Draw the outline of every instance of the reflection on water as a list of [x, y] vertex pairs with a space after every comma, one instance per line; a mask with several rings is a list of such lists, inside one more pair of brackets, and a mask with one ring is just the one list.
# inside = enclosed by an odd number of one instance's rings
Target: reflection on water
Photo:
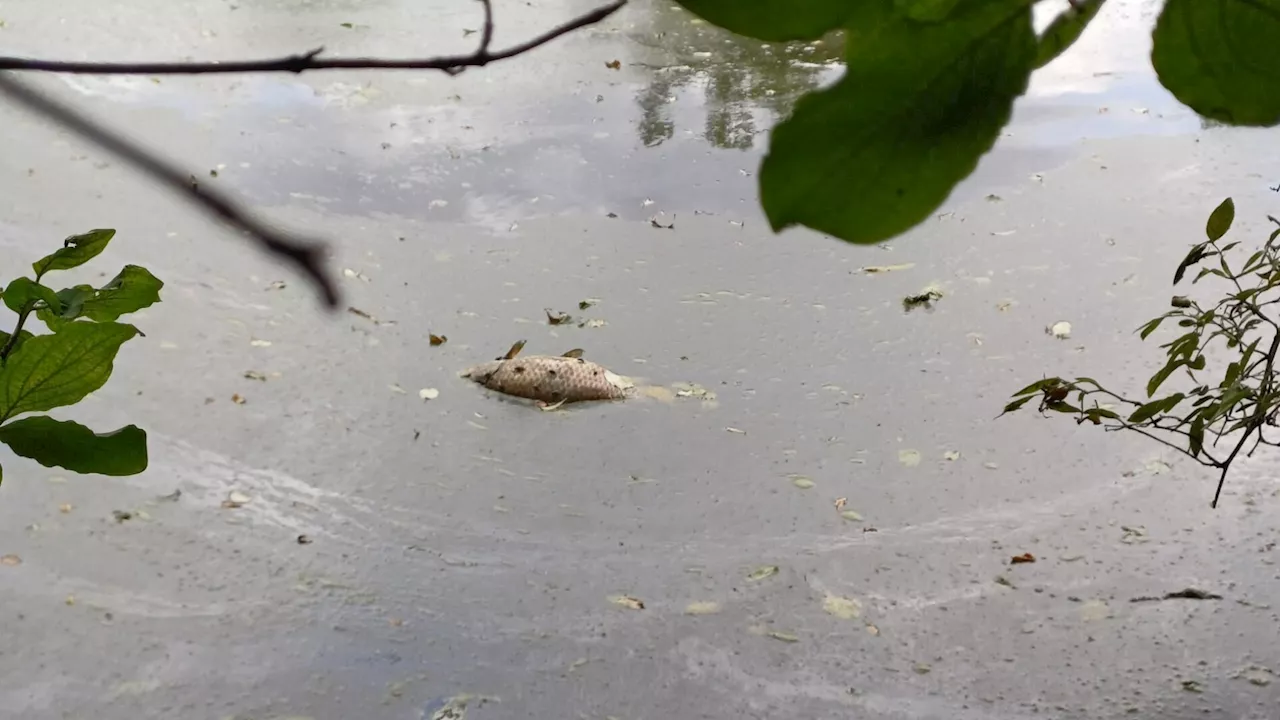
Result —
[[648, 6], [647, 23], [631, 35], [641, 59], [636, 64], [648, 69], [651, 77], [636, 99], [641, 111], [636, 130], [643, 145], [652, 147], [674, 137], [677, 128], [672, 107], [678, 93], [701, 92], [705, 115], [701, 137], [713, 147], [744, 150], [754, 147], [755, 137], [789, 113], [797, 98], [837, 76], [843, 43], [839, 34], [813, 42], [774, 44], [738, 36], [704, 22], [678, 6], [654, 3]]

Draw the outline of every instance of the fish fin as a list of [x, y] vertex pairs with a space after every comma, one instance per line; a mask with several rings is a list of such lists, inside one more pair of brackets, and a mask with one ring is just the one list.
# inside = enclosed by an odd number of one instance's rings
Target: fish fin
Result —
[[522, 339], [514, 343], [506, 353], [505, 355], [496, 359], [501, 360], [509, 360], [515, 358], [521, 351], [525, 345], [526, 340]]
[[571, 358], [581, 358], [585, 351], [581, 348], [574, 348], [563, 353], [560, 357]]

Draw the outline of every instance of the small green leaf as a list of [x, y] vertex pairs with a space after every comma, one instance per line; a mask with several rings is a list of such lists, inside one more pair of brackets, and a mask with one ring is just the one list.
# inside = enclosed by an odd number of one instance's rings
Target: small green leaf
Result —
[[0, 427], [0, 442], [7, 444], [16, 455], [32, 459], [47, 467], [59, 467], [75, 472], [118, 476], [133, 475], [144, 471], [148, 464], [146, 433], [138, 427], [130, 425], [109, 433], [97, 434], [85, 426], [69, 421], [58, 421], [43, 414], [13, 421]]
[[9, 356], [7, 363], [0, 370], [0, 422], [24, 412], [42, 411], [75, 403], [102, 386], [110, 376], [114, 359], [121, 345], [139, 333], [132, 325], [113, 323], [77, 323], [69, 324], [54, 334], [31, 337]]
[[1193, 421], [1188, 433], [1190, 453], [1194, 456], [1199, 455], [1203, 448], [1205, 425], [1203, 414], [1198, 414]]
[[827, 0], [753, 0], [746, 2], [739, 0], [677, 0], [683, 7], [711, 23], [738, 34], [768, 41], [813, 40], [842, 25], [850, 12], [850, 3]]
[[1170, 359], [1166, 365], [1149, 379], [1146, 389], [1148, 397], [1152, 397], [1162, 384], [1172, 373], [1185, 364], [1181, 359]]
[[1239, 377], [1241, 370], [1241, 366], [1239, 362], [1231, 362], [1228, 366], [1223, 379], [1219, 387], [1228, 387], [1235, 384], [1236, 381]]
[[[1206, 234], [1211, 241], [1216, 241], [1226, 234], [1233, 223], [1235, 211], [1232, 198], [1227, 198], [1214, 209], [1206, 223]], [[1223, 260], [1225, 273], [1227, 271], [1225, 267], [1225, 260]]]
[[1089, 410], [1089, 413], [1102, 418], [1113, 419], [1121, 419], [1121, 416], [1117, 413], [1107, 408], [1102, 408], [1100, 407]]
[[1046, 378], [1031, 384], [1013, 394], [1012, 397], [1016, 397], [1035, 393], [1062, 384], [1061, 378], [1055, 377]]
[[1062, 413], [1077, 413], [1081, 412], [1080, 408], [1072, 405], [1063, 401], [1047, 401], [1044, 407], [1047, 409]]
[[998, 417], [1011, 412], [1017, 411], [1033, 398], [1033, 396], [1027, 396], [1011, 402], [1004, 406], [1002, 413]]
[[[856, 244], [877, 243], [896, 236], [930, 216], [996, 141], [1010, 117], [1014, 100], [1024, 93], [1034, 63], [1036, 41], [1029, 4], [1023, 0], [1002, 0], [963, 3], [943, 23], [920, 23], [895, 14], [891, 0], [830, 3], [847, 8], [845, 73], [834, 85], [801, 97], [791, 117], [773, 128], [769, 151], [759, 171], [762, 204], [774, 232], [799, 224]], [[764, 4], [736, 1], [732, 4], [746, 8]]]
[[1280, 95], [1260, 89], [1280, 85], [1280, 50], [1274, 40], [1280, 36], [1280, 3], [1276, 0], [1167, 0], [1152, 35], [1151, 61], [1162, 85], [1182, 103], [1204, 117], [1233, 125], [1272, 126], [1280, 119]]
[[1150, 321], [1140, 328], [1140, 338], [1144, 340], [1157, 329], [1167, 316], [1161, 316]]
[[98, 322], [114, 321], [124, 314], [135, 312], [160, 301], [159, 291], [164, 284], [143, 267], [132, 265], [126, 265], [119, 274], [92, 296], [83, 301], [82, 315]]
[[10, 309], [19, 314], [30, 310], [30, 306], [36, 301], [42, 301], [56, 313], [62, 305], [53, 290], [25, 277], [20, 277], [13, 280], [5, 289], [3, 296], [3, 302]]
[[1103, 4], [1105, 0], [1083, 0], [1078, 7], [1069, 7], [1056, 17], [1039, 37], [1037, 57], [1035, 67], [1040, 69], [1054, 60], [1077, 41]]
[[1127, 422], [1134, 423], [1141, 423], [1151, 419], [1157, 415], [1168, 411], [1172, 409], [1186, 397], [1181, 393], [1176, 393], [1167, 397], [1142, 405], [1130, 415]]
[[1197, 371], [1205, 369], [1206, 364], [1206, 358], [1202, 355], [1198, 355], [1186, 366], [1191, 370]]
[[33, 264], [33, 268], [38, 278], [50, 271], [70, 269], [83, 264], [101, 253], [115, 234], [115, 229], [97, 229], [84, 234], [69, 237], [65, 239], [63, 248]]
[[1205, 254], [1206, 244], [1202, 243], [1193, 247], [1176, 269], [1174, 277], [1173, 284], [1178, 284], [1184, 276], [1186, 270], [1193, 265], [1203, 259]]

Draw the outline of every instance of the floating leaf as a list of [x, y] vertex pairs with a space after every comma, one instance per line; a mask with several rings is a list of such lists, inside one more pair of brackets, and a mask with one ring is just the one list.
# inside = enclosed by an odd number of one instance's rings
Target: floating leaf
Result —
[[843, 519], [851, 521], [859, 522], [865, 519], [858, 512], [851, 510], [843, 510], [840, 514]]
[[917, 450], [911, 449], [903, 449], [898, 452], [898, 458], [900, 463], [907, 467], [914, 467], [919, 465], [921, 461], [921, 455]]
[[431, 346], [438, 346], [443, 344], [447, 342], [448, 340], [447, 336], [431, 334], [429, 334], [429, 341]]
[[237, 509], [251, 502], [250, 497], [238, 491], [231, 491], [221, 505], [222, 509]]
[[252, 370], [243, 372], [243, 377], [247, 379], [255, 380], [264, 382], [268, 379], [266, 375], [260, 372]]
[[245, 398], [239, 394], [235, 393], [231, 397], [232, 402], [238, 405], [243, 405], [247, 402]]
[[1010, 563], [1013, 564], [1021, 564], [1034, 563], [1036, 559], [1033, 554], [1027, 552], [1012, 557]]
[[83, 234], [69, 237], [64, 240], [64, 247], [34, 263], [33, 267], [38, 279], [49, 271], [70, 269], [83, 264], [100, 254], [115, 235], [115, 229], [96, 229]]
[[135, 475], [148, 467], [146, 432], [132, 424], [108, 433], [98, 434], [83, 425], [69, 421], [58, 421], [46, 416], [34, 416], [12, 421], [0, 427], [0, 441], [7, 445], [15, 454], [32, 459], [47, 467], [60, 467], [74, 472], [119, 476]]
[[21, 557], [15, 554], [7, 554], [0, 557], [0, 565], [7, 566], [17, 566], [22, 564], [22, 560]]
[[776, 575], [781, 571], [778, 565], [765, 565], [760, 566], [753, 570], [747, 575], [747, 579], [751, 581], [759, 581]]
[[951, 461], [955, 461], [961, 458], [961, 454], [959, 451], [950, 450], [944, 452], [943, 456], [944, 460]]
[[1070, 337], [1072, 331], [1072, 327], [1070, 323], [1065, 321], [1060, 321], [1046, 328], [1046, 333], [1058, 339], [1066, 339]]
[[616, 70], [620, 69], [622, 65], [620, 61], [616, 59], [614, 60], [605, 62], [605, 66], [610, 69]]
[[725, 430], [730, 433], [737, 434], [741, 434], [745, 435], [747, 431], [734, 427], [726, 427]]
[[901, 264], [880, 266], [865, 266], [858, 269], [865, 274], [880, 274], [909, 269], [914, 267], [915, 263], [905, 263]]
[[789, 643], [795, 643], [799, 642], [799, 637], [795, 634], [774, 630], [770, 630], [765, 633], [770, 638]]
[[934, 302], [943, 298], [943, 294], [940, 290], [933, 288], [928, 288], [920, 293], [903, 298], [902, 302], [904, 311], [909, 312], [918, 307], [923, 307], [927, 309], [931, 309]]
[[42, 411], [78, 402], [90, 393], [100, 388], [111, 375], [114, 359], [121, 345], [139, 333], [132, 325], [113, 323], [70, 323], [59, 333], [30, 337], [11, 353], [6, 364], [0, 368], [0, 421], [25, 412]]
[[853, 598], [839, 596], [828, 594], [824, 599], [822, 605], [824, 611], [838, 618], [845, 619], [855, 619], [861, 616], [862, 608], [861, 602]]
[[434, 388], [423, 388], [418, 393], [420, 398], [425, 401], [428, 400], [433, 400], [438, 398], [440, 393], [438, 389]]
[[712, 601], [695, 601], [689, 603], [685, 609], [685, 614], [692, 615], [705, 615], [718, 613], [721, 609], [720, 603]]
[[803, 476], [792, 476], [792, 484], [799, 489], [812, 489], [815, 485], [814, 481], [807, 477]]
[[634, 610], [643, 610], [646, 604], [641, 600], [635, 597], [627, 595], [615, 595], [609, 597], [609, 601], [623, 607]]
[[598, 304], [602, 301], [596, 298], [588, 298], [583, 300], [579, 301], [578, 306], [580, 310], [586, 310], [594, 305]]

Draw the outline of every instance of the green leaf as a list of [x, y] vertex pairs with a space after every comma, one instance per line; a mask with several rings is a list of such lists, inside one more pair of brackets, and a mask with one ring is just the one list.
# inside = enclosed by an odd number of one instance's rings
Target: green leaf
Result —
[[803, 96], [789, 119], [775, 127], [760, 173], [762, 204], [774, 231], [800, 224], [854, 243], [873, 243], [892, 238], [927, 218], [948, 196], [955, 185], [973, 171], [982, 155], [991, 148], [1008, 120], [1014, 100], [1025, 91], [1036, 51], [1030, 4], [1022, 0], [966, 1], [943, 23], [919, 23], [895, 14], [891, 0], [865, 0], [838, 3], [848, 8], [845, 75], [834, 86]]
[[114, 358], [122, 344], [139, 333], [132, 325], [116, 323], [77, 323], [68, 324], [55, 334], [30, 337], [9, 356], [7, 363], [0, 369], [0, 422], [21, 413], [46, 410], [75, 403], [104, 384], [111, 374]]
[[710, 0], [677, 0], [683, 7], [711, 23], [738, 34], [769, 41], [809, 40], [818, 38], [842, 25], [846, 17], [852, 12], [851, 3], [839, 0]]
[[114, 321], [124, 314], [135, 312], [160, 301], [160, 290], [165, 284], [141, 266], [127, 265], [111, 281], [90, 297], [84, 299], [80, 314], [98, 322]]
[[1203, 414], [1198, 414], [1192, 424], [1189, 430], [1189, 448], [1193, 456], [1199, 455], [1203, 448], [1205, 425]]
[[[12, 352], [16, 352], [25, 342], [33, 336], [31, 332], [24, 329], [20, 333], [17, 341], [16, 341]], [[11, 333], [0, 331], [0, 348], [7, 344], [11, 335]]]
[[84, 234], [69, 237], [64, 240], [64, 247], [34, 263], [33, 267], [38, 279], [49, 271], [70, 269], [83, 264], [101, 253], [115, 234], [115, 229], [97, 229]]
[[[1211, 241], [1216, 241], [1226, 234], [1233, 223], [1235, 211], [1232, 198], [1228, 197], [1213, 210], [1206, 223], [1206, 234]], [[1222, 259], [1224, 272], [1227, 272], [1224, 259]]]
[[1236, 381], [1239, 377], [1241, 370], [1241, 366], [1239, 362], [1231, 362], [1226, 370], [1223, 381], [1221, 382], [1220, 387], [1228, 387], [1235, 384]]
[[1193, 247], [1188, 254], [1176, 269], [1173, 282], [1174, 285], [1178, 284], [1183, 277], [1186, 270], [1193, 265], [1201, 260], [1205, 254], [1206, 244], [1202, 243]]
[[69, 421], [58, 421], [46, 416], [40, 415], [17, 420], [0, 427], [0, 442], [7, 444], [16, 455], [32, 459], [47, 467], [59, 467], [75, 472], [118, 476], [133, 475], [144, 471], [148, 464], [146, 433], [138, 427], [130, 425], [109, 433], [97, 434], [85, 426]]
[[1166, 315], [1153, 319], [1140, 328], [1140, 338], [1144, 340], [1157, 329], [1168, 316]]
[[912, 20], [927, 22], [934, 22], [946, 19], [961, 0], [894, 0], [895, 9], [901, 14]]
[[1186, 397], [1181, 393], [1175, 393], [1173, 395], [1142, 405], [1130, 415], [1127, 422], [1134, 423], [1140, 423], [1149, 420], [1157, 415], [1172, 409]]
[[3, 296], [3, 302], [10, 309], [19, 314], [30, 310], [30, 306], [36, 301], [42, 301], [56, 312], [62, 305], [53, 290], [25, 277], [20, 277], [13, 280], [5, 289]]
[[1113, 419], [1121, 419], [1121, 416], [1117, 413], [1109, 409], [1099, 407], [1090, 409], [1088, 413], [1102, 418]]
[[1165, 380], [1176, 370], [1186, 363], [1181, 359], [1171, 358], [1167, 364], [1150, 378], [1146, 387], [1148, 397], [1152, 397]]
[[1191, 370], [1198, 371], [1203, 370], [1206, 366], [1206, 358], [1202, 355], [1198, 355], [1186, 366]]
[[1032, 396], [1027, 396], [1013, 401], [1004, 406], [1003, 410], [1000, 416], [1018, 410], [1034, 397]]
[[1040, 68], [1051, 62], [1072, 45], [1082, 34], [1087, 26], [1104, 4], [1103, 0], [1084, 0], [1079, 8], [1070, 7], [1059, 14], [1040, 36], [1035, 67]]
[[85, 300], [93, 296], [96, 291], [91, 285], [80, 285], [72, 288], [67, 288], [57, 292], [57, 296], [63, 307], [57, 312], [51, 309], [42, 308], [37, 311], [37, 316], [52, 332], [57, 332], [64, 326], [79, 316], [83, 307]]
[[1161, 83], [1180, 101], [1204, 117], [1234, 125], [1272, 126], [1280, 119], [1280, 94], [1264, 90], [1280, 85], [1280, 48], [1275, 41], [1280, 35], [1280, 0], [1167, 0], [1153, 33], [1152, 62]]
[[1033, 383], [1013, 394], [1012, 397], [1016, 397], [1042, 391], [1049, 388], [1062, 384], [1062, 380], [1057, 377], [1050, 377]]

